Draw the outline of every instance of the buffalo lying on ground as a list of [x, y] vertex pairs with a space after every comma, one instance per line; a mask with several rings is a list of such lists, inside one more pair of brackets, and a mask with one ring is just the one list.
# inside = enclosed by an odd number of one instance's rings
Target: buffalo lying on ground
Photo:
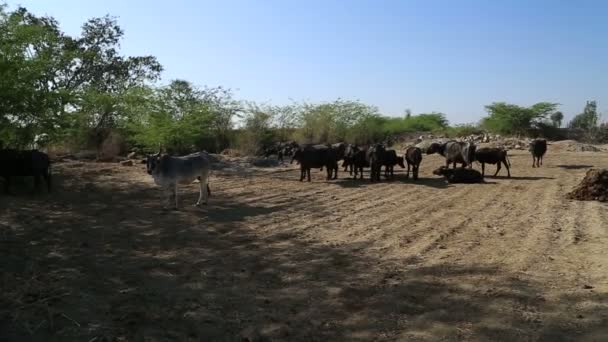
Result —
[[540, 167], [542, 164], [543, 157], [547, 150], [547, 141], [544, 139], [534, 139], [530, 144], [529, 150], [531, 153], [533, 157], [533, 168], [536, 167]]
[[394, 178], [394, 166], [398, 164], [401, 168], [405, 168], [404, 162], [404, 158], [402, 156], [398, 156], [395, 150], [386, 150], [384, 157], [383, 164], [385, 167], [385, 178]]
[[309, 182], [311, 181], [310, 170], [312, 168], [321, 168], [325, 167], [327, 172], [327, 180], [332, 179], [332, 173], [334, 174], [333, 179], [337, 179], [337, 168], [338, 170], [336, 151], [331, 147], [324, 145], [303, 145], [295, 151], [291, 163], [295, 160], [300, 164], [301, 173], [300, 182], [307, 176]]
[[452, 162], [455, 169], [457, 163], [462, 164], [463, 169], [466, 166], [472, 167], [472, 163], [474, 159], [476, 147], [473, 143], [467, 142], [450, 141], [443, 143], [432, 143], [427, 150], [427, 154], [439, 153], [446, 158], [446, 167], [448, 167]]
[[38, 189], [40, 185], [40, 178], [44, 178], [49, 193], [51, 190], [51, 177], [50, 160], [47, 154], [36, 150], [27, 150], [23, 151], [10, 149], [4, 149], [0, 151], [0, 177], [5, 178], [5, 189], [6, 193], [10, 193], [10, 185], [12, 177], [34, 177], [35, 184], [35, 188]]
[[480, 172], [476, 170], [472, 169], [464, 168], [458, 168], [450, 169], [442, 165], [441, 167], [433, 171], [433, 174], [438, 175], [444, 176], [448, 183], [479, 183], [483, 182], [483, 178]]
[[508, 177], [510, 177], [510, 163], [509, 163], [506, 150], [499, 148], [494, 148], [486, 147], [477, 149], [475, 153], [475, 160], [481, 163], [482, 169], [482, 176], [486, 175], [485, 174], [485, 164], [496, 164], [497, 168], [494, 177], [498, 174], [501, 169], [501, 163], [507, 168]]
[[409, 178], [410, 167], [412, 167], [413, 180], [418, 180], [419, 167], [422, 160], [422, 152], [420, 148], [413, 146], [406, 148], [405, 155], [405, 159], [407, 163], [407, 169], [406, 178]]

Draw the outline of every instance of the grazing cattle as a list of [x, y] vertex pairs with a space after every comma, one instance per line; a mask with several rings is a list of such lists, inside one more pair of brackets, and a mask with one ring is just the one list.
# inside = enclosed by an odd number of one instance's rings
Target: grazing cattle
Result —
[[167, 201], [170, 206], [171, 202], [171, 195], [175, 195], [175, 204], [174, 208], [178, 209], [178, 184], [190, 184], [197, 178], [200, 183], [199, 197], [196, 206], [207, 203], [208, 198], [210, 191], [208, 184], [208, 179], [210, 172], [210, 161], [207, 152], [203, 152], [175, 157], [159, 153], [155, 155], [148, 155], [146, 159], [141, 162], [147, 165], [147, 173], [153, 177], [155, 183], [163, 188], [163, 190], [169, 192]]
[[294, 141], [289, 141], [287, 142], [281, 143], [281, 148], [282, 156], [293, 156], [293, 153], [298, 149], [299, 145]]
[[345, 148], [343, 162], [342, 167], [344, 167], [344, 172], [348, 171], [349, 169], [349, 173], [352, 177], [354, 169], [353, 158], [355, 154], [360, 149], [356, 146], [351, 144], [347, 144]]
[[373, 183], [373, 181], [380, 181], [380, 176], [382, 164], [383, 166], [386, 152], [384, 145], [380, 144], [376, 144], [375, 146], [370, 147], [367, 151], [366, 158], [367, 162], [370, 166], [370, 179]]
[[405, 154], [405, 158], [407, 165], [407, 169], [406, 178], [409, 178], [410, 167], [412, 167], [413, 180], [418, 180], [419, 167], [421, 163], [422, 159], [422, 152], [420, 148], [413, 146], [406, 148]]
[[439, 153], [446, 158], [446, 167], [448, 167], [452, 162], [455, 169], [457, 163], [462, 164], [463, 169], [466, 166], [472, 167], [472, 163], [474, 159], [476, 147], [473, 143], [467, 142], [448, 141], [442, 144], [438, 143], [432, 143], [427, 150], [427, 154]]
[[508, 177], [510, 177], [510, 164], [507, 155], [507, 151], [500, 148], [495, 148], [485, 147], [475, 150], [475, 160], [481, 163], [482, 169], [482, 176], [486, 175], [485, 174], [485, 164], [496, 164], [497, 168], [494, 177], [498, 174], [501, 169], [501, 163], [506, 167], [508, 173]]
[[547, 150], [547, 141], [544, 139], [535, 139], [530, 143], [529, 150], [531, 153], [533, 157], [533, 163], [532, 167], [540, 167], [542, 164], [543, 157]]
[[294, 141], [289, 141], [287, 142], [277, 142], [263, 148], [263, 152], [262, 153], [265, 158], [267, 158], [272, 155], [276, 154], [279, 161], [283, 163], [283, 156], [292, 156], [294, 151], [300, 146]]
[[385, 178], [394, 178], [394, 166], [398, 164], [401, 168], [405, 168], [404, 161], [403, 157], [397, 155], [396, 151], [391, 149], [392, 150], [386, 150], [383, 162], [383, 164], [385, 167]]
[[36, 150], [28, 150], [22, 151], [10, 149], [4, 149], [0, 151], [0, 177], [5, 178], [5, 192], [10, 194], [10, 185], [12, 177], [34, 177], [35, 187], [36, 191], [40, 186], [40, 178], [44, 178], [47, 185], [47, 191], [51, 193], [51, 175], [50, 160], [47, 154]]
[[304, 145], [296, 150], [292, 158], [291, 163], [295, 160], [300, 164], [301, 174], [300, 181], [303, 181], [306, 176], [307, 176], [309, 182], [311, 181], [310, 170], [312, 168], [321, 168], [325, 167], [327, 172], [327, 180], [332, 179], [332, 173], [334, 173], [333, 179], [337, 178], [338, 165], [337, 162], [336, 151], [331, 147], [324, 145]]
[[356, 179], [360, 173], [360, 179], [363, 179], [363, 168], [371, 166], [367, 160], [367, 147], [359, 147], [350, 145], [352, 146], [350, 152], [347, 147], [346, 155], [343, 166], [350, 166], [351, 176], [354, 169], [354, 178]]
[[339, 142], [339, 143], [332, 144], [331, 147], [335, 150], [336, 154], [336, 158], [339, 162], [339, 160], [343, 160], [345, 157], [346, 148], [349, 145], [343, 142]]
[[[348, 145], [346, 143], [340, 142], [341, 143], [329, 144], [324, 145], [326, 146], [333, 149], [335, 153], [336, 157], [336, 161], [343, 160], [344, 160], [345, 156], [345, 152]], [[319, 170], [321, 171], [324, 169], [322, 168]], [[346, 172], [346, 167], [345, 170]]]
[[459, 168], [449, 169], [449, 167], [441, 166], [441, 167], [433, 171], [433, 174], [438, 175], [444, 176], [448, 183], [483, 183], [483, 177], [479, 171], [472, 169], [463, 168]]

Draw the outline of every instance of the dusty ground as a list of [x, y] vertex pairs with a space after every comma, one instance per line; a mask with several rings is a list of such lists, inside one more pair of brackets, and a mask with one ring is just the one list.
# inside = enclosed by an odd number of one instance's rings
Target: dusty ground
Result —
[[252, 340], [341, 341], [399, 340], [404, 341], [462, 340], [471, 341], [608, 341], [608, 205], [567, 200], [565, 196], [582, 178], [588, 167], [608, 167], [608, 153], [572, 153], [550, 148], [542, 168], [532, 169], [530, 155], [520, 150], [511, 155], [513, 178], [488, 178], [488, 184], [447, 186], [430, 172], [443, 161], [439, 156], [424, 157], [420, 182], [406, 181], [400, 175], [395, 181], [378, 184], [341, 179], [327, 183], [317, 169], [312, 183], [298, 183], [298, 171], [278, 168], [244, 174], [215, 172], [211, 179], [212, 196], [209, 206], [200, 210], [191, 206], [198, 196], [196, 184], [182, 190], [183, 211], [160, 211], [159, 192], [141, 166], [125, 167], [114, 164], [66, 163], [55, 165], [56, 193], [49, 195], [0, 196], [0, 340], [69, 341], [167, 341], [239, 341], [243, 336]]

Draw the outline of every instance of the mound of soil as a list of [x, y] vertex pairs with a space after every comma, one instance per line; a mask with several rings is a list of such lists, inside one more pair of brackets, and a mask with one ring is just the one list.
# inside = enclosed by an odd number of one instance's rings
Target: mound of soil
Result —
[[602, 151], [602, 150], [592, 145], [586, 144], [577, 144], [573, 146], [572, 145], [569, 149], [568, 147], [568, 151], [577, 152], [598, 152]]
[[581, 182], [572, 192], [568, 194], [568, 198], [579, 200], [595, 200], [604, 202], [608, 200], [608, 169], [589, 169]]
[[555, 149], [564, 151], [573, 152], [600, 152], [603, 150], [593, 145], [578, 142], [574, 140], [564, 140], [562, 141], [554, 142], [553, 144]]

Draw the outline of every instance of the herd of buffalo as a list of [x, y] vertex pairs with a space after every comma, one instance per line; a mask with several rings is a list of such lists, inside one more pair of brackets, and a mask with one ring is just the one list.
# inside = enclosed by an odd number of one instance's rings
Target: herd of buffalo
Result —
[[[338, 168], [338, 162], [342, 160], [342, 168], [356, 178], [363, 179], [363, 168], [370, 168], [370, 181], [380, 181], [382, 168], [384, 166], [384, 176], [391, 179], [394, 175], [394, 167], [398, 165], [403, 168], [407, 167], [406, 178], [409, 178], [410, 169], [414, 180], [418, 179], [419, 168], [424, 154], [420, 148], [413, 146], [407, 147], [403, 152], [402, 156], [393, 149], [388, 149], [382, 144], [374, 144], [367, 146], [358, 146], [346, 143], [324, 144], [308, 144], [300, 145], [295, 142], [277, 143], [265, 149], [264, 153], [266, 157], [277, 153], [279, 161], [283, 161], [283, 156], [292, 156], [291, 163], [295, 161], [300, 164], [300, 181], [306, 179], [311, 182], [310, 169], [326, 169], [328, 180], [337, 178]], [[505, 149], [490, 147], [478, 148], [473, 142], [452, 141], [440, 143], [432, 143], [426, 150], [426, 154], [438, 153], [446, 158], [446, 166], [433, 171], [434, 174], [445, 176], [449, 183], [473, 183], [482, 181], [485, 173], [485, 164], [498, 165], [494, 177], [500, 172], [502, 165], [504, 165], [510, 178], [510, 163]], [[530, 151], [533, 157], [533, 167], [539, 167], [542, 163], [542, 159], [547, 149], [547, 143], [545, 139], [534, 139], [530, 145]], [[474, 161], [480, 162], [482, 168], [481, 173], [471, 168]], [[456, 168], [456, 164], [461, 164], [463, 168]], [[449, 168], [452, 163], [453, 169]]]
[[[300, 181], [306, 179], [311, 180], [310, 169], [326, 169], [328, 179], [337, 179], [338, 169], [338, 162], [342, 160], [342, 167], [356, 178], [363, 179], [363, 168], [370, 168], [370, 181], [380, 181], [383, 166], [385, 178], [393, 178], [393, 167], [397, 165], [407, 169], [406, 178], [409, 178], [410, 169], [414, 180], [418, 179], [419, 168], [424, 154], [420, 148], [412, 146], [405, 149], [402, 156], [393, 149], [388, 149], [382, 144], [373, 144], [369, 146], [357, 146], [345, 143], [327, 144], [299, 144], [293, 142], [277, 143], [265, 149], [265, 156], [276, 154], [281, 162], [284, 156], [292, 156], [291, 162], [296, 161], [300, 164]], [[471, 183], [483, 181], [485, 170], [485, 164], [497, 164], [495, 177], [501, 169], [501, 164], [505, 166], [510, 177], [509, 161], [506, 150], [499, 148], [478, 148], [471, 142], [450, 141], [442, 143], [432, 143], [425, 152], [429, 154], [437, 153], [445, 157], [446, 165], [432, 172], [433, 174], [445, 176], [449, 183]], [[38, 150], [20, 150], [0, 148], [0, 177], [4, 178], [5, 193], [10, 191], [11, 177], [34, 177], [36, 188], [38, 188], [41, 179], [45, 180], [49, 192], [51, 188], [51, 163], [48, 155]], [[543, 138], [531, 141], [530, 150], [533, 157], [533, 168], [542, 165], [542, 159], [547, 149], [547, 142]], [[481, 173], [471, 168], [474, 161], [480, 162], [482, 168]], [[456, 168], [456, 164], [461, 164], [462, 168]], [[449, 168], [452, 163], [453, 169]]]

